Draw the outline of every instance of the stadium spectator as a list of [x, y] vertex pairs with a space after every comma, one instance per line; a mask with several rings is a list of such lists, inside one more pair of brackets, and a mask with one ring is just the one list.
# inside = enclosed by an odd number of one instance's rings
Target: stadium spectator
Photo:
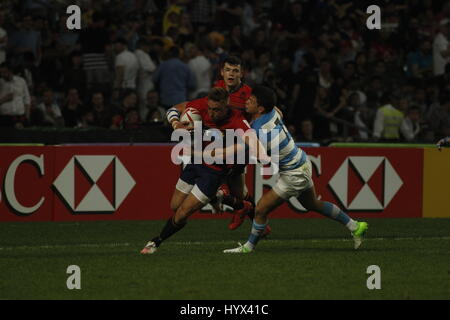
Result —
[[145, 123], [152, 125], [155, 124], [163, 124], [165, 120], [165, 113], [162, 113], [161, 110], [155, 108], [149, 110]]
[[70, 88], [67, 93], [66, 100], [62, 108], [62, 115], [64, 119], [65, 126], [73, 128], [78, 127], [81, 121], [81, 117], [84, 111], [84, 107], [80, 99], [78, 91], [76, 88]]
[[91, 97], [91, 107], [84, 112], [82, 118], [82, 127], [96, 126], [97, 127], [110, 128], [112, 119], [111, 113], [111, 109], [105, 105], [104, 96], [102, 92], [94, 92]]
[[143, 18], [143, 22], [138, 31], [139, 37], [140, 39], [144, 38], [148, 40], [153, 36], [157, 35], [161, 33], [160, 30], [161, 28], [157, 22], [157, 14], [156, 12], [154, 13], [148, 13], [144, 14]]
[[417, 79], [430, 78], [432, 75], [433, 60], [431, 40], [425, 39], [420, 44], [419, 50], [415, 51], [409, 53], [407, 57], [407, 64], [408, 68], [407, 73], [408, 76]]
[[114, 47], [116, 55], [115, 62], [115, 73], [114, 88], [125, 89], [136, 89], [136, 84], [137, 76], [139, 68], [139, 63], [137, 58], [135, 54], [131, 52], [127, 49], [127, 42], [124, 38], [120, 38], [115, 41]]
[[23, 63], [24, 59], [24, 54], [28, 52], [32, 54], [34, 64], [39, 66], [42, 55], [42, 42], [41, 33], [35, 29], [33, 22], [33, 18], [30, 14], [26, 14], [28, 15], [23, 16], [18, 26], [18, 30], [14, 31], [9, 38], [8, 44], [12, 53], [14, 54], [12, 58], [13, 59], [12, 63], [18, 64]]
[[83, 67], [82, 60], [82, 53], [79, 51], [74, 51], [68, 56], [68, 60], [65, 65], [63, 69], [63, 74], [61, 86], [65, 92], [71, 88], [76, 88], [81, 96], [81, 97], [85, 97], [87, 92], [86, 81], [86, 73]]
[[121, 39], [125, 40], [125, 46], [126, 50], [130, 52], [134, 52], [137, 48], [139, 39], [138, 31], [141, 26], [141, 22], [134, 16], [131, 14], [121, 26], [116, 35], [118, 39]]
[[434, 76], [440, 76], [444, 74], [446, 65], [450, 62], [450, 45], [448, 37], [449, 37], [450, 19], [443, 19], [440, 23], [439, 30], [438, 34], [435, 36], [433, 44], [433, 68]]
[[45, 117], [43, 119], [45, 127], [46, 126], [64, 127], [64, 119], [62, 115], [60, 106], [58, 104], [55, 99], [54, 91], [48, 87], [43, 93], [43, 102], [38, 105], [38, 109], [40, 109]]
[[138, 43], [138, 48], [135, 52], [139, 65], [139, 68], [137, 82], [137, 90], [139, 98], [139, 106], [140, 114], [142, 115], [145, 108], [146, 98], [149, 91], [154, 89], [154, 86], [152, 78], [152, 73], [156, 70], [156, 66], [149, 54], [150, 50], [150, 44], [146, 39], [141, 39]]
[[393, 106], [394, 100], [390, 93], [386, 93], [383, 97], [381, 101], [382, 105], [377, 111], [375, 118], [373, 127], [374, 129], [373, 135], [374, 139], [389, 142], [396, 142], [400, 140], [400, 132], [401, 124], [404, 118], [403, 112]]
[[375, 110], [370, 108], [366, 105], [360, 105], [356, 109], [354, 116], [354, 120], [353, 121], [357, 129], [357, 133], [353, 136], [356, 140], [360, 140], [367, 141], [371, 135], [371, 129], [372, 131], [375, 115]]
[[270, 53], [266, 51], [262, 51], [260, 55], [257, 58], [257, 63], [255, 67], [253, 67], [251, 72], [250, 73], [249, 83], [251, 86], [260, 85], [263, 83], [264, 79], [264, 75], [266, 71], [273, 69], [273, 65], [271, 63], [270, 57]]
[[317, 142], [317, 140], [314, 133], [314, 125], [311, 119], [307, 118], [303, 120], [302, 120], [300, 124], [300, 132], [297, 139], [301, 142]]
[[178, 28], [179, 46], [183, 46], [187, 43], [193, 43], [195, 40], [195, 36], [189, 13], [183, 12], [181, 15], [180, 20], [180, 24]]
[[432, 129], [436, 136], [450, 136], [450, 94], [447, 92], [442, 92], [438, 102], [431, 105], [427, 117]]
[[240, 25], [235, 25], [231, 30], [230, 34], [226, 41], [226, 46], [230, 51], [235, 50], [242, 51], [244, 44], [245, 38], [243, 37], [241, 29], [242, 29]]
[[11, 67], [7, 63], [3, 63], [0, 67], [0, 126], [22, 128], [25, 124], [30, 112], [30, 94], [25, 81], [22, 77], [14, 74]]
[[37, 97], [35, 96], [30, 96], [30, 115], [28, 121], [28, 126], [31, 127], [40, 127], [44, 126], [44, 115], [42, 111], [37, 107]]
[[178, 5], [177, 6], [176, 0], [170, 0], [167, 6], [167, 10], [164, 14], [163, 21], [163, 35], [167, 35], [168, 32], [170, 28], [173, 28], [178, 29], [178, 28], [180, 24], [180, 20], [182, 11], [182, 7]]
[[130, 109], [137, 109], [138, 105], [138, 100], [136, 92], [130, 89], [123, 92], [121, 103], [118, 109], [114, 110], [112, 117], [111, 129], [119, 129], [124, 128], [125, 124], [126, 116]]
[[123, 123], [123, 129], [136, 129], [141, 127], [142, 123], [139, 113], [138, 109], [136, 108], [131, 108], [127, 110], [126, 110]]
[[[158, 92], [156, 90], [152, 90], [147, 93], [146, 105], [145, 106], [144, 112], [141, 117], [142, 119], [146, 119], [145, 123], [154, 122], [155, 122], [154, 119], [158, 119], [158, 123], [160, 118], [162, 118], [161, 122], [165, 122], [166, 121], [166, 117], [165, 116], [166, 110], [160, 105]], [[159, 113], [159, 115], [155, 113], [155, 112]]]
[[383, 85], [381, 77], [375, 76], [373, 76], [369, 81], [369, 83], [366, 89], [367, 100], [371, 102], [375, 105], [379, 105], [382, 97], [383, 97], [385, 91], [385, 87]]
[[422, 130], [421, 126], [420, 111], [419, 107], [413, 106], [407, 109], [406, 115], [402, 122], [401, 127], [401, 133], [404, 139], [408, 142], [412, 142], [417, 141], [420, 135]]
[[209, 91], [211, 87], [212, 79], [212, 66], [210, 62], [206, 57], [201, 46], [193, 45], [190, 50], [190, 54], [189, 55], [191, 58], [188, 63], [190, 70], [195, 74], [197, 86], [196, 90], [192, 91], [189, 95], [189, 99], [195, 99], [201, 96], [206, 96]]
[[187, 100], [189, 90], [195, 90], [197, 85], [195, 75], [189, 68], [188, 65], [180, 60], [180, 51], [179, 47], [175, 46], [169, 49], [168, 54], [168, 60], [162, 62], [153, 75], [153, 81], [159, 88], [160, 100], [162, 105], [167, 109], [172, 106]]
[[80, 39], [81, 50], [83, 54], [82, 60], [83, 62], [83, 67], [86, 73], [87, 87], [90, 90], [109, 90], [111, 82], [111, 74], [106, 57], [106, 49], [110, 42], [110, 36], [107, 28], [106, 27], [106, 17], [98, 12], [94, 12], [92, 15], [92, 23], [86, 28], [81, 30]]
[[75, 30], [68, 30], [66, 25], [68, 16], [69, 15], [65, 15], [60, 18], [58, 27], [60, 28], [55, 35], [58, 48], [58, 50], [63, 56], [67, 56], [76, 50], [80, 50], [79, 41], [80, 33]]
[[160, 66], [159, 65], [162, 61], [162, 59], [164, 51], [164, 43], [161, 39], [157, 38], [153, 38], [152, 37], [150, 50], [149, 54], [156, 66]]
[[321, 87], [319, 87], [316, 97], [314, 105], [315, 112], [313, 120], [315, 127], [319, 133], [319, 138], [322, 140], [328, 140], [331, 136], [331, 124], [328, 119], [331, 117], [332, 106], [331, 103], [328, 89]]

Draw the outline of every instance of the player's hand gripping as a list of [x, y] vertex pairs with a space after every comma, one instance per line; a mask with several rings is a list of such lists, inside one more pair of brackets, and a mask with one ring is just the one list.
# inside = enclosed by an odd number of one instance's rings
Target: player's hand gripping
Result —
[[174, 121], [170, 124], [172, 124], [172, 127], [174, 130], [179, 129], [184, 129], [189, 131], [193, 130], [194, 127], [193, 127], [191, 122], [187, 121], [182, 121], [184, 122], [178, 121]]

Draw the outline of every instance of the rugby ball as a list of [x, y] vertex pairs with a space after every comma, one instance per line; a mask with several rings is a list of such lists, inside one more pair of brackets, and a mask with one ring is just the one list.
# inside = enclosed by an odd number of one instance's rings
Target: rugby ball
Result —
[[201, 115], [197, 109], [190, 107], [189, 107], [185, 109], [180, 118], [180, 121], [183, 122], [189, 122], [193, 123], [196, 121], [202, 121]]

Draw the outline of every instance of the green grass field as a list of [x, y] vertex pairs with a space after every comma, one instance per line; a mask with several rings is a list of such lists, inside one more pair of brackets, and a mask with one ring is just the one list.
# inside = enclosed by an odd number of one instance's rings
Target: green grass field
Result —
[[[334, 221], [322, 219], [272, 219], [273, 233], [269, 239], [260, 241], [257, 251], [247, 255], [227, 255], [222, 253], [223, 249], [235, 247], [238, 241], [245, 243], [251, 224], [247, 221], [239, 230], [227, 231], [228, 220], [193, 220], [180, 232], [164, 243], [155, 255], [141, 256], [139, 251], [148, 240], [158, 233], [165, 221], [132, 221], [49, 223], [0, 223], [0, 299], [222, 299], [226, 300], [247, 299], [268, 300], [327, 299], [450, 299], [450, 219], [369, 219], [369, 234], [361, 249], [356, 252], [346, 229]], [[81, 290], [68, 290], [65, 283], [69, 276], [66, 272], [68, 265], [78, 265], [81, 269]], [[365, 272], [370, 264], [381, 267], [381, 290], [368, 290], [365, 283], [370, 275]]]

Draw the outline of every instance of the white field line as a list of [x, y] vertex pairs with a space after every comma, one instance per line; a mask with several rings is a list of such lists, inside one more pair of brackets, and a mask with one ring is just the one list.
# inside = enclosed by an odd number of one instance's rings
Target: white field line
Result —
[[[129, 243], [125, 242], [121, 243], [103, 243], [81, 244], [76, 244], [34, 245], [10, 246], [0, 247], [0, 251], [20, 250], [41, 249], [57, 249], [80, 248], [103, 248], [107, 247], [111, 248], [118, 247], [132, 247], [136, 246], [139, 247], [145, 244], [145, 240], [141, 243]], [[436, 240], [450, 240], [450, 236], [444, 236], [440, 237], [414, 237], [378, 238], [366, 238], [366, 241], [387, 241], [391, 240], [398, 241], [413, 241]], [[315, 243], [320, 242], [344, 242], [353, 241], [352, 237], [348, 239], [339, 238], [334, 239], [296, 239], [270, 240], [263, 240], [264, 242], [273, 243], [278, 243], [294, 241], [297, 242], [311, 242]], [[226, 240], [216, 241], [197, 241], [189, 242], [171, 241], [169, 240], [167, 244], [171, 245], [186, 246], [212, 244], [228, 244], [233, 241]]]

